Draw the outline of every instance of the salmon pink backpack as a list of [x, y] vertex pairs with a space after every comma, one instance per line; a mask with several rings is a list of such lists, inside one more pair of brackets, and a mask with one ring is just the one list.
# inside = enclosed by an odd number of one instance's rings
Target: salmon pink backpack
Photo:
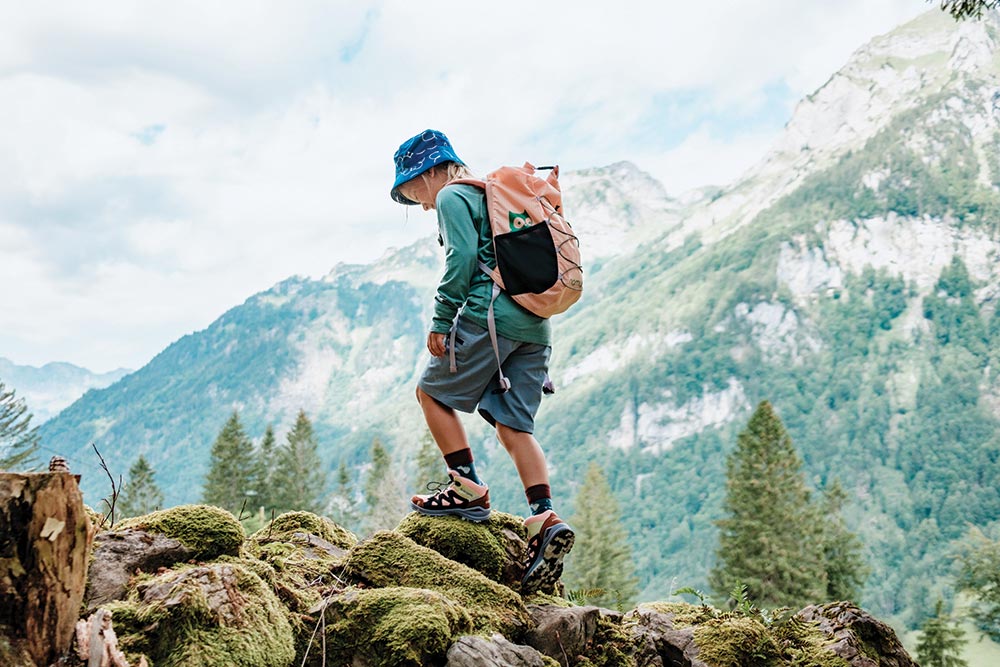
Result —
[[[583, 272], [578, 237], [563, 216], [561, 193], [558, 182], [558, 166], [537, 168], [526, 162], [523, 167], [502, 167], [488, 174], [485, 179], [458, 179], [448, 183], [472, 185], [484, 189], [497, 263], [495, 270], [480, 262], [480, 268], [494, 280], [493, 293], [488, 313], [489, 330], [499, 368], [500, 364], [493, 304], [500, 292], [504, 291], [522, 307], [543, 318], [564, 312], [581, 298], [583, 287]], [[511, 384], [500, 369], [501, 391], [508, 390]], [[537, 172], [544, 170], [551, 172], [544, 179]]]

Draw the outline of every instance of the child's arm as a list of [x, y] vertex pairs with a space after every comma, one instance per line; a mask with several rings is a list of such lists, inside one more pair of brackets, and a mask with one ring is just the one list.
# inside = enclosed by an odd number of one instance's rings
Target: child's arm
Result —
[[440, 334], [448, 333], [459, 310], [468, 298], [472, 277], [478, 269], [478, 235], [468, 203], [450, 188], [444, 188], [436, 200], [439, 228], [446, 251], [444, 274], [435, 295], [434, 314], [430, 332]]

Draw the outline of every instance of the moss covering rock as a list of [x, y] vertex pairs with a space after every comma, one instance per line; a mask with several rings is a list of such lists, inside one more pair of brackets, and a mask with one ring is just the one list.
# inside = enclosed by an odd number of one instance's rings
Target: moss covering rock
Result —
[[526, 548], [526, 536], [522, 519], [513, 515], [494, 511], [488, 520], [480, 523], [469, 522], [456, 517], [428, 517], [415, 512], [405, 517], [396, 530], [421, 545], [432, 549], [449, 559], [471, 567], [494, 581], [519, 591], [524, 569], [523, 561]]
[[306, 614], [310, 608], [314, 607], [331, 587], [340, 584], [345, 552], [338, 550], [334, 553], [314, 546], [310, 541], [310, 533], [287, 533], [283, 541], [248, 541], [244, 550], [244, 557], [257, 560], [271, 569], [272, 575], [268, 581], [285, 605], [295, 613]]
[[849, 663], [830, 649], [830, 641], [818, 625], [796, 616], [786, 615], [773, 618], [754, 608], [746, 611], [722, 611], [706, 605], [658, 602], [643, 604], [623, 618], [623, 626], [630, 634], [635, 648], [632, 653], [641, 662], [650, 654], [658, 654], [672, 660], [716, 667], [744, 667], [780, 665], [819, 667], [849, 667]]
[[127, 600], [109, 605], [121, 647], [132, 659], [141, 654], [147, 656], [155, 667], [216, 667], [223, 664], [244, 667], [289, 667], [295, 656], [293, 635], [286, 611], [269, 587], [255, 573], [237, 563], [217, 563], [208, 565], [182, 567], [147, 579], [139, 583]]
[[250, 542], [258, 544], [266, 544], [272, 542], [287, 542], [297, 533], [304, 533], [314, 535], [335, 546], [345, 550], [352, 548], [358, 541], [354, 534], [325, 517], [303, 511], [295, 511], [281, 514], [250, 537]]
[[[328, 600], [324, 607], [326, 630], [326, 658], [333, 664], [376, 665], [380, 667], [420, 667], [425, 665], [442, 664], [448, 649], [457, 638], [472, 631], [474, 623], [469, 611], [456, 601], [435, 591], [409, 588], [388, 587], [375, 589], [351, 589]], [[313, 641], [309, 653], [309, 665], [322, 665], [319, 641]]]
[[115, 526], [116, 530], [135, 529], [163, 535], [178, 540], [193, 551], [193, 557], [200, 560], [210, 560], [223, 555], [238, 555], [245, 538], [245, 534], [241, 525], [233, 515], [227, 511], [217, 507], [205, 505], [182, 505], [125, 520]]
[[[526, 665], [572, 664], [582, 667], [636, 667], [640, 665], [681, 664], [693, 667], [861, 667], [874, 661], [899, 667], [915, 667], [890, 629], [853, 605], [838, 603], [775, 616], [745, 603], [732, 612], [681, 602], [645, 603], [627, 614], [596, 608], [582, 608], [552, 594], [517, 595], [524, 535], [520, 518], [499, 513], [480, 525], [449, 518], [406, 517], [397, 531], [382, 531], [362, 542], [328, 519], [302, 511], [282, 515], [247, 539], [234, 516], [214, 507], [186, 505], [127, 520], [102, 539], [108, 544], [137, 542], [138, 551], [156, 552], [155, 543], [162, 536], [182, 543], [192, 556], [141, 566], [122, 556], [124, 598], [109, 604], [121, 646], [133, 664], [144, 654], [153, 667], [290, 667], [301, 664], [376, 667], [439, 665], [461, 657], [469, 664], [507, 664], [489, 656], [515, 656]], [[108, 557], [132, 552], [107, 548]]]
[[91, 523], [95, 535], [100, 532], [108, 528], [107, 524], [111, 521], [105, 522], [104, 520], [104, 516], [96, 511], [88, 505], [84, 504], [84, 511]]
[[346, 566], [348, 575], [368, 586], [381, 588], [398, 586], [434, 590], [465, 606], [473, 619], [475, 631], [480, 634], [498, 632], [510, 638], [516, 637], [531, 621], [519, 595], [469, 567], [452, 561], [398, 533], [381, 531], [359, 544], [350, 552]]

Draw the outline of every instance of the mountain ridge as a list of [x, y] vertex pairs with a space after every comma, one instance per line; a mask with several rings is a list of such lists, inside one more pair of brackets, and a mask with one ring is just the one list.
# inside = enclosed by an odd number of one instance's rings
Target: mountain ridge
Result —
[[0, 378], [10, 389], [14, 389], [25, 401], [34, 417], [33, 423], [37, 425], [49, 419], [83, 395], [87, 390], [103, 388], [112, 384], [133, 370], [122, 368], [103, 373], [97, 373], [67, 362], [50, 362], [38, 367], [27, 365], [19, 365], [8, 359], [0, 357]]

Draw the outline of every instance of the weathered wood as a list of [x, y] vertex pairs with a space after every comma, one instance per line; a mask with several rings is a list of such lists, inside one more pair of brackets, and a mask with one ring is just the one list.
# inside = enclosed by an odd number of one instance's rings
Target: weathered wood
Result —
[[85, 510], [75, 476], [67, 472], [36, 474], [0, 473], [0, 634], [5, 635], [13, 645], [22, 647], [39, 667], [52, 665], [69, 652], [85, 589], [88, 560], [93, 531]]
[[[110, 611], [103, 609], [99, 609], [86, 620], [79, 620], [76, 626], [77, 654], [80, 659], [87, 662], [87, 667], [130, 667], [129, 663], [117, 644], [117, 638], [112, 627], [112, 615]], [[136, 667], [149, 667], [143, 655]]]

